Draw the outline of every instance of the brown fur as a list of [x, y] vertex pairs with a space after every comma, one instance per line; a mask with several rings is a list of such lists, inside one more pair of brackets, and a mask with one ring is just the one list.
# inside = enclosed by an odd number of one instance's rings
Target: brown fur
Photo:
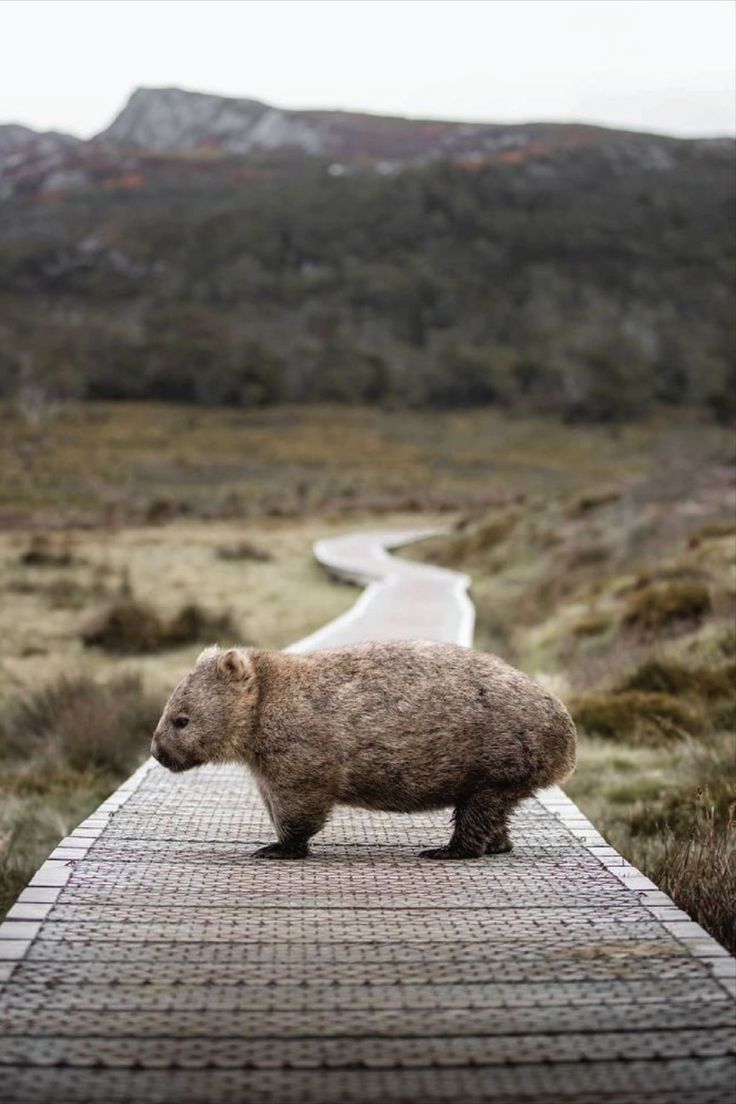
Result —
[[459, 646], [427, 642], [362, 644], [300, 656], [256, 649], [207, 649], [170, 697], [152, 740], [152, 754], [171, 770], [184, 770], [208, 762], [243, 762], [254, 774], [279, 840], [256, 853], [264, 857], [301, 857], [307, 854], [309, 839], [324, 826], [333, 806], [339, 803], [379, 810], [411, 812], [454, 806], [454, 831], [448, 845], [422, 854], [437, 858], [468, 858], [511, 849], [507, 828], [508, 815], [522, 798], [569, 775], [575, 763], [575, 728], [564, 705], [540, 685], [496, 657]]

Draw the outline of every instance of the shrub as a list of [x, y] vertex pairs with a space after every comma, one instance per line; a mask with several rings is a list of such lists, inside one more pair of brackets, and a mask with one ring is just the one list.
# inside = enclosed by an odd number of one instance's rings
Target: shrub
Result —
[[621, 491], [611, 488], [590, 492], [579, 496], [571, 505], [568, 510], [568, 517], [573, 518], [579, 518], [604, 505], [617, 501], [621, 498]]
[[152, 607], [131, 597], [118, 600], [111, 605], [82, 630], [82, 638], [86, 646], [97, 646], [118, 654], [150, 653], [172, 647], [218, 639], [236, 639], [238, 633], [228, 614], [212, 615], [195, 604], [186, 605], [167, 623]]
[[588, 612], [573, 625], [572, 630], [573, 635], [580, 637], [599, 635], [607, 630], [611, 623], [610, 618], [606, 614], [595, 612]]
[[651, 872], [652, 878], [673, 900], [676, 904], [702, 925], [732, 953], [736, 953], [736, 910], [732, 907], [736, 896], [736, 828], [733, 805], [726, 823], [720, 823], [714, 811], [702, 803], [687, 838], [679, 840], [670, 830], [665, 833], [664, 855]]
[[483, 553], [489, 551], [505, 540], [516, 526], [518, 519], [518, 514], [514, 511], [507, 511], [480, 524], [470, 538], [469, 552], [474, 553]]
[[155, 610], [147, 604], [132, 598], [122, 598], [109, 606], [83, 628], [81, 634], [84, 644], [88, 646], [98, 646], [108, 651], [120, 654], [147, 653], [161, 649], [166, 643], [166, 629]]
[[732, 663], [713, 668], [699, 667], [690, 667], [678, 662], [653, 659], [645, 662], [618, 684], [620, 691], [635, 690], [676, 695], [681, 694], [689, 694], [706, 698], [710, 696], [725, 696], [733, 693], [736, 666]]
[[731, 520], [727, 521], [713, 522], [705, 525], [696, 533], [691, 536], [688, 543], [691, 548], [699, 547], [703, 540], [718, 539], [729, 536], [736, 535], [736, 522]]
[[139, 676], [127, 674], [106, 683], [99, 683], [87, 677], [66, 678], [22, 695], [8, 707], [0, 728], [0, 757], [6, 759], [38, 757], [60, 761], [75, 771], [108, 771], [120, 774], [130, 771], [146, 752], [148, 741], [160, 714], [160, 704], [144, 692]]
[[681, 582], [662, 586], [650, 586], [631, 596], [623, 615], [623, 623], [627, 628], [635, 630], [646, 636], [652, 636], [668, 629], [698, 625], [712, 607], [709, 591], [705, 584]]
[[[491, 552], [509, 536], [518, 522], [518, 512], [510, 510], [476, 524], [471, 530], [467, 525], [461, 531], [449, 538], [445, 538], [439, 545], [427, 547], [427, 560], [449, 566], [458, 566], [473, 558]], [[487, 562], [486, 569], [490, 566]]]
[[266, 562], [273, 559], [272, 554], [267, 550], [259, 547], [248, 541], [241, 541], [233, 545], [227, 545], [219, 546], [216, 550], [217, 557], [226, 561], [241, 561]]
[[28, 546], [19, 557], [19, 562], [25, 566], [37, 566], [64, 567], [71, 566], [74, 561], [71, 551], [66, 545], [54, 543], [46, 534], [36, 534], [31, 539]]
[[163, 635], [163, 645], [176, 646], [219, 639], [235, 639], [238, 634], [228, 614], [214, 615], [208, 613], [195, 604], [191, 604], [182, 608], [164, 628]]
[[577, 724], [589, 734], [620, 741], [654, 746], [665, 743], [672, 739], [697, 734], [702, 730], [702, 720], [694, 710], [670, 694], [638, 691], [633, 690], [615, 693], [602, 693], [581, 698], [572, 707], [573, 716]]

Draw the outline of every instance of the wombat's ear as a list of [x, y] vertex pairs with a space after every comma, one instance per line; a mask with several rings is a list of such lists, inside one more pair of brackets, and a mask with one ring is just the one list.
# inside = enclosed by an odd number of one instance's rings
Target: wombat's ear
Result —
[[229, 649], [218, 656], [216, 663], [216, 668], [219, 676], [227, 681], [245, 682], [253, 676], [253, 668], [247, 659], [236, 649]]

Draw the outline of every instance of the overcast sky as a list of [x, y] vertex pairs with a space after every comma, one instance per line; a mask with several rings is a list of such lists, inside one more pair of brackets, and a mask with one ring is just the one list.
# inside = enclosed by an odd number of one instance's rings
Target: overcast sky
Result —
[[577, 120], [680, 135], [730, 135], [736, 128], [734, 69], [736, 5], [729, 0], [400, 0], [65, 0], [0, 0], [0, 122], [19, 122], [41, 129], [58, 129], [87, 137], [107, 126], [136, 86], [173, 86], [263, 100], [281, 107], [326, 107], [443, 118], [492, 121]]

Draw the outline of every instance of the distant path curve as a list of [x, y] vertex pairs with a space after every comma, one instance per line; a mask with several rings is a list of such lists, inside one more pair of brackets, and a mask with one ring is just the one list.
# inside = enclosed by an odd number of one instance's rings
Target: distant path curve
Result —
[[286, 649], [292, 652], [306, 652], [328, 646], [338, 646], [370, 640], [423, 639], [449, 642], [469, 646], [473, 643], [474, 609], [466, 591], [470, 582], [469, 576], [454, 571], [395, 558], [386, 550], [404, 545], [432, 534], [436, 530], [411, 531], [386, 530], [354, 533], [318, 540], [314, 546], [314, 554], [319, 563], [334, 575], [365, 586], [364, 592], [348, 611], [309, 636]]

